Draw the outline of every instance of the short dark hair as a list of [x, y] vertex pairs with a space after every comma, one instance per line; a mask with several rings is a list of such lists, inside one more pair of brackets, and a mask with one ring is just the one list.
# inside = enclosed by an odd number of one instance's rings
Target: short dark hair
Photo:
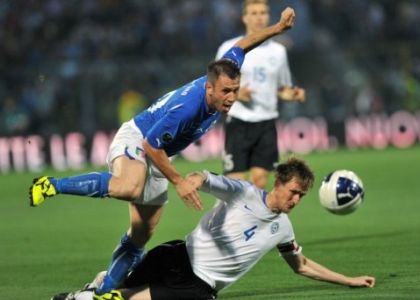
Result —
[[302, 160], [295, 157], [290, 157], [285, 163], [281, 163], [276, 166], [275, 171], [275, 184], [281, 183], [285, 184], [294, 178], [296, 178], [301, 186], [303, 190], [308, 191], [313, 186], [314, 180], [314, 174], [310, 167]]
[[207, 69], [207, 76], [209, 81], [213, 83], [218, 79], [221, 74], [225, 74], [231, 79], [235, 79], [240, 76], [240, 69], [237, 64], [233, 61], [229, 59], [222, 59], [211, 62], [208, 66]]

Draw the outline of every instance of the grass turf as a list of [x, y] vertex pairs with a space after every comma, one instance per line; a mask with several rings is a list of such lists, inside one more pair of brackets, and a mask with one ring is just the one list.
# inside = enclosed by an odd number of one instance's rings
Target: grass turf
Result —
[[[310, 258], [336, 271], [350, 275], [368, 274], [377, 277], [377, 286], [373, 289], [354, 289], [306, 279], [293, 273], [274, 250], [267, 255], [247, 274], [231, 287], [220, 293], [219, 299], [420, 299], [420, 147], [405, 150], [389, 149], [382, 151], [364, 150], [354, 151], [342, 150], [330, 153], [314, 153], [303, 157], [313, 168], [317, 177], [315, 188], [304, 199], [290, 216], [294, 225], [297, 240], [303, 247], [303, 253]], [[2, 298], [18, 300], [47, 299], [57, 292], [78, 289], [98, 272], [106, 267], [113, 249], [128, 225], [127, 205], [120, 201], [69, 196], [59, 196], [37, 208], [29, 207], [27, 189], [36, 174], [16, 174], [2, 175], [0, 188], [0, 288]], [[335, 169], [352, 169], [364, 180], [366, 194], [365, 201], [359, 210], [349, 216], [336, 216], [323, 209], [317, 200], [317, 189], [323, 176]], [[165, 241], [184, 237], [195, 226], [201, 214], [185, 207], [170, 187], [170, 201], [154, 236], [148, 244], [148, 248]], [[216, 160], [199, 163], [192, 163], [179, 159], [174, 162], [178, 169], [185, 174], [191, 171], [204, 168], [217, 172], [221, 172], [221, 162]], [[213, 205], [214, 200], [202, 194], [207, 209]], [[79, 172], [56, 173], [50, 170], [49, 175], [65, 176]]]

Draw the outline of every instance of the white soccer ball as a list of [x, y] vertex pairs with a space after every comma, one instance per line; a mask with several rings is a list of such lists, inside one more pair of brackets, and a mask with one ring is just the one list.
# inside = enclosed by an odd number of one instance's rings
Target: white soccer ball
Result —
[[361, 180], [354, 172], [347, 170], [337, 170], [326, 176], [323, 180], [319, 190], [319, 198], [322, 206], [332, 213], [340, 215], [345, 215], [353, 212], [360, 206], [363, 201], [364, 195], [364, 188]]

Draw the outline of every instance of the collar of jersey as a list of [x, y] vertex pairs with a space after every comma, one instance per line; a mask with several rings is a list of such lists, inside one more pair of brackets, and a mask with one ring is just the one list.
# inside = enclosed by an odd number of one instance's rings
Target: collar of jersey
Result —
[[264, 204], [267, 208], [269, 208], [266, 202], [267, 197], [268, 193], [266, 191], [262, 191], [262, 200]]

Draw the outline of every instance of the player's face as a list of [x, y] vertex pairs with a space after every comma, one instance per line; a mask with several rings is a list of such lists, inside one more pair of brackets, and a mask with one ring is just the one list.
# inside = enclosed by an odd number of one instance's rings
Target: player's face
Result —
[[251, 4], [246, 7], [246, 12], [243, 16], [243, 21], [246, 27], [247, 31], [248, 34], [260, 31], [261, 30], [268, 26], [269, 20], [269, 8], [267, 5], [263, 4], [259, 3], [261, 4]]
[[206, 85], [206, 89], [207, 97], [208, 104], [211, 110], [216, 111], [223, 113], [228, 113], [230, 109], [236, 100], [238, 94], [240, 82], [240, 77], [233, 79], [229, 78], [226, 74], [221, 74], [214, 84], [208, 81]]
[[299, 203], [301, 199], [306, 193], [302, 188], [296, 179], [294, 178], [285, 184], [280, 183], [274, 187], [274, 196], [273, 200], [271, 204], [269, 202], [269, 207], [274, 211], [279, 212], [288, 213]]

